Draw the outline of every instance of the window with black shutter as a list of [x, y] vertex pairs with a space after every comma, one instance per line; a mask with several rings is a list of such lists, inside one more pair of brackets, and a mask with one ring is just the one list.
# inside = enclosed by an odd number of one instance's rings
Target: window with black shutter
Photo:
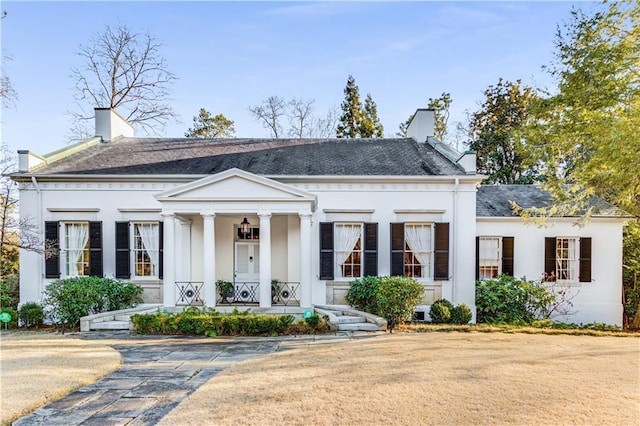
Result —
[[45, 242], [46, 246], [45, 267], [45, 278], [60, 278], [60, 257], [59, 222], [55, 221], [47, 221], [45, 224]]
[[334, 245], [333, 222], [322, 222], [320, 225], [320, 280], [334, 280]]
[[103, 277], [103, 261], [102, 238], [102, 222], [89, 222], [89, 274], [92, 276]]
[[592, 259], [592, 239], [588, 237], [580, 238], [580, 250], [579, 273], [579, 282], [591, 282], [592, 278], [591, 273]]
[[377, 250], [378, 243], [377, 239], [378, 235], [378, 223], [364, 223], [364, 272], [363, 276], [378, 276], [378, 257]]
[[514, 237], [502, 237], [502, 274], [506, 274], [512, 276], [514, 275]]
[[435, 258], [434, 263], [434, 280], [449, 280], [449, 223], [435, 223], [435, 250], [434, 254]]
[[391, 223], [391, 276], [404, 276], [404, 252], [405, 246], [404, 223]]
[[129, 226], [130, 226], [129, 222], [116, 222], [116, 278], [121, 278], [126, 279], [130, 278], [130, 255]]

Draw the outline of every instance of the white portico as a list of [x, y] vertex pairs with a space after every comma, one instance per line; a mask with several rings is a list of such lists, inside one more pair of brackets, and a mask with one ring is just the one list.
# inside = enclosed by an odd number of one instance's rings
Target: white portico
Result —
[[164, 277], [163, 282], [163, 304], [169, 307], [179, 305], [186, 284], [209, 308], [225, 302], [216, 288], [216, 280], [232, 282], [235, 286], [234, 302], [258, 302], [261, 308], [270, 308], [274, 302], [272, 282], [281, 282], [282, 295], [302, 308], [311, 306], [311, 218], [316, 206], [316, 199], [314, 195], [272, 180], [237, 169], [231, 169], [160, 193], [155, 196], [161, 204], [164, 223], [163, 252]]

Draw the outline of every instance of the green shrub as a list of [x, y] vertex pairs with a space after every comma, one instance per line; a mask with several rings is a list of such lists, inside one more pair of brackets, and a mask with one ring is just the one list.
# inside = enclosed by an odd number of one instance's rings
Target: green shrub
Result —
[[11, 275], [7, 276], [0, 280], [0, 307], [4, 308], [6, 307], [10, 307], [16, 310], [19, 302], [19, 279], [18, 275]]
[[451, 317], [452, 311], [454, 307], [452, 303], [445, 299], [440, 299], [433, 302], [430, 309], [429, 315], [432, 323], [439, 324], [445, 324], [451, 322]]
[[451, 323], [461, 325], [468, 324], [472, 319], [472, 314], [471, 310], [467, 305], [463, 304], [459, 304], [452, 309], [450, 319]]
[[43, 307], [39, 304], [35, 302], [28, 302], [23, 304], [20, 308], [18, 313], [21, 324], [26, 327], [34, 326], [39, 327], [44, 323], [44, 314]]
[[373, 276], [368, 276], [363, 278], [351, 281], [349, 289], [346, 296], [347, 303], [351, 306], [369, 313], [377, 314], [378, 310], [378, 305], [376, 295], [379, 285], [381, 281], [381, 277]]
[[308, 317], [304, 318], [305, 323], [312, 329], [314, 330], [321, 324], [322, 318], [318, 315], [314, 313], [313, 315]]
[[152, 314], [135, 315], [130, 318], [134, 328], [134, 332], [140, 334], [175, 334], [217, 336], [223, 335], [240, 336], [267, 336], [283, 334], [287, 334], [294, 321], [293, 315], [256, 315], [245, 312], [236, 312], [225, 315], [214, 311], [202, 312], [189, 310], [181, 313], [170, 313], [160, 312]]
[[424, 292], [424, 287], [412, 278], [408, 277], [395, 276], [393, 277], [382, 277], [377, 288], [376, 299], [378, 310], [377, 314], [383, 317], [387, 320], [387, 327], [391, 333], [396, 325], [412, 317], [414, 309], [422, 300]]
[[544, 285], [523, 279], [519, 279], [506, 275], [502, 275], [496, 279], [478, 281], [476, 287], [476, 295], [477, 317], [478, 322], [518, 324], [523, 325], [530, 324], [534, 321], [549, 318], [554, 308], [558, 306], [559, 299]]
[[135, 306], [142, 301], [141, 297], [143, 290], [139, 285], [106, 278], [92, 277], [86, 277], [69, 278], [57, 280], [48, 285], [45, 291], [44, 303], [50, 318], [54, 323], [65, 324], [72, 327], [78, 324], [81, 317], [92, 314], [129, 308]]

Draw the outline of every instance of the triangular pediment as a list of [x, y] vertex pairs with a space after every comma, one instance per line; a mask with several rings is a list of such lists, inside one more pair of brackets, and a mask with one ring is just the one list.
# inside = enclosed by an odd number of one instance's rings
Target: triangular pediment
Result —
[[297, 201], [304, 200], [315, 201], [314, 195], [271, 179], [266, 178], [238, 169], [232, 169], [191, 182], [163, 192], [156, 195], [157, 199], [161, 201], [170, 200], [176, 201], [181, 200], [204, 200], [208, 201], [231, 200], [262, 200]]

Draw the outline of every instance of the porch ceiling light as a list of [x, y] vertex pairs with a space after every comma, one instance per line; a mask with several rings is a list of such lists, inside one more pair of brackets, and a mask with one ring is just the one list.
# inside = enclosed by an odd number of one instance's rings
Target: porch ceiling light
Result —
[[241, 232], [246, 235], [247, 234], [249, 233], [250, 229], [250, 224], [246, 217], [244, 217], [244, 218], [240, 225], [241, 227]]

